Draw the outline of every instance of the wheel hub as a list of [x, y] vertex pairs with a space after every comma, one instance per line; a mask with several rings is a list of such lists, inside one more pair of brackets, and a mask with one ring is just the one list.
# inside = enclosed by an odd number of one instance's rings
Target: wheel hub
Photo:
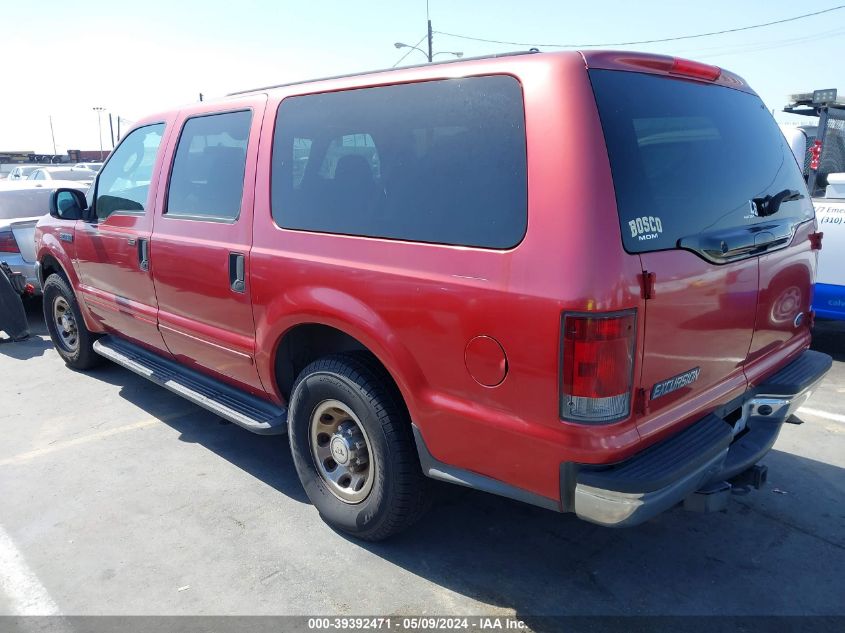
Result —
[[331, 441], [331, 446], [332, 454], [336, 463], [340, 465], [346, 465], [349, 459], [350, 448], [344, 438], [336, 434]]
[[332, 453], [337, 464], [345, 466], [353, 470], [359, 469], [367, 464], [368, 460], [367, 445], [359, 426], [350, 420], [339, 425], [338, 429], [332, 437], [331, 445]]
[[55, 324], [58, 341], [57, 342], [65, 351], [74, 353], [78, 347], [79, 342], [78, 337], [77, 325], [69, 304], [64, 297], [60, 296], [55, 299], [53, 306], [53, 321]]
[[364, 500], [371, 490], [374, 478], [374, 466], [371, 461], [369, 441], [358, 419], [349, 407], [336, 400], [329, 400], [318, 405], [312, 414], [310, 434], [312, 455], [318, 471], [328, 488], [335, 496], [347, 503], [358, 503]]

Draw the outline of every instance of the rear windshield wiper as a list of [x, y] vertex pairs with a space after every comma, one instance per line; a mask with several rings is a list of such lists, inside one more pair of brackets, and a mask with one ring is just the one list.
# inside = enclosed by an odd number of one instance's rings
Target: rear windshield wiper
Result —
[[767, 195], [763, 197], [753, 198], [751, 202], [753, 203], [757, 217], [763, 217], [770, 216], [776, 214], [783, 202], [799, 200], [804, 197], [801, 193], [795, 190], [785, 189], [773, 195]]

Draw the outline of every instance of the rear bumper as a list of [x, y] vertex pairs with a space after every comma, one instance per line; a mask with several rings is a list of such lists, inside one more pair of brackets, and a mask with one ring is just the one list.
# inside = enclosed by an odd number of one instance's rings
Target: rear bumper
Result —
[[574, 512], [581, 518], [602, 525], [619, 527], [636, 525], [676, 505], [698, 490], [736, 477], [756, 464], [772, 447], [784, 422], [807, 400], [831, 366], [831, 358], [825, 354], [808, 350], [759, 386], [745, 393], [741, 402], [741, 418], [732, 424], [713, 414], [708, 415], [683, 431], [619, 464], [601, 467], [566, 464], [561, 467], [561, 485], [563, 509]]

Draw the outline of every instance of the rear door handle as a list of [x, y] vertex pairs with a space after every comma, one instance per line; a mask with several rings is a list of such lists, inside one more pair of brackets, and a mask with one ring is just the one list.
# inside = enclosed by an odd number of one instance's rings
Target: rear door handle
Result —
[[243, 253], [229, 253], [229, 275], [230, 287], [234, 292], [243, 293], [245, 290], [245, 262]]
[[[142, 238], [137, 238], [137, 250], [140, 270], [147, 272], [149, 269], [149, 240]], [[130, 240], [131, 245], [132, 240]]]

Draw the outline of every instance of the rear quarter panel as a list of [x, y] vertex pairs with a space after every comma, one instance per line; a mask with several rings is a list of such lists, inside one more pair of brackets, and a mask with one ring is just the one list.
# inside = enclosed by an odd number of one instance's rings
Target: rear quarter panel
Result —
[[[561, 461], [605, 461], [639, 440], [632, 419], [616, 425], [611, 433], [602, 428], [562, 423], [558, 415], [558, 382], [561, 314], [566, 310], [615, 310], [640, 307], [639, 260], [623, 252], [606, 154], [583, 58], [573, 54], [516, 57], [293, 87], [271, 94], [258, 168], [254, 240], [250, 266], [257, 340], [256, 360], [263, 384], [273, 387], [277, 401], [283, 397], [276, 386], [273, 361], [281, 335], [299, 323], [317, 322], [333, 326], [357, 338], [377, 355], [394, 377], [432, 455], [441, 461], [498, 479], [555, 500], [559, 495], [558, 473]], [[277, 106], [284, 96], [368, 85], [499, 73], [512, 74], [522, 83], [525, 101], [528, 165], [528, 230], [522, 242], [511, 250], [488, 250], [284, 230], [272, 222], [270, 204], [270, 159]], [[508, 376], [496, 387], [481, 386], [467, 371], [464, 359], [466, 344], [479, 334], [496, 338], [507, 354]]]

